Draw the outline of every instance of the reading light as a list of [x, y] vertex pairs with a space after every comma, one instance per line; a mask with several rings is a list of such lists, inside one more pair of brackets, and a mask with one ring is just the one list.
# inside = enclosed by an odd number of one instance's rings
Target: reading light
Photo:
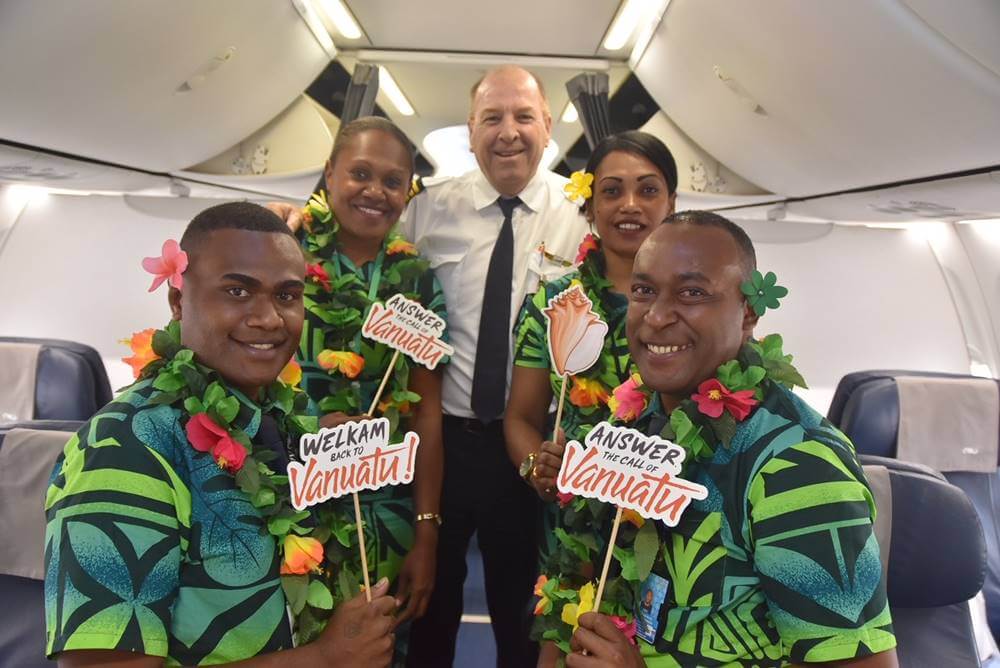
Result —
[[415, 114], [414, 109], [389, 72], [386, 67], [379, 65], [379, 83], [381, 89], [400, 113], [405, 116], [411, 116]]
[[605, 49], [613, 51], [623, 48], [638, 25], [643, 15], [643, 10], [652, 5], [651, 0], [627, 0], [617, 15], [603, 43]]
[[569, 100], [566, 105], [561, 116], [561, 121], [564, 123], [575, 123], [578, 119], [578, 113], [572, 100]]
[[348, 39], [357, 39], [362, 36], [362, 32], [358, 24], [350, 12], [345, 6], [341, 0], [319, 0], [322, 10], [334, 25], [339, 33], [344, 37]]

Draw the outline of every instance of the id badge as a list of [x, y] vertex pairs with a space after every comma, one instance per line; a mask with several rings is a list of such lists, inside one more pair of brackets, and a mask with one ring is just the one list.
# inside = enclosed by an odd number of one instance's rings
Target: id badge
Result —
[[653, 572], [648, 577], [641, 585], [635, 611], [636, 627], [636, 635], [650, 644], [654, 644], [657, 638], [661, 613], [665, 606], [669, 585], [669, 581]]

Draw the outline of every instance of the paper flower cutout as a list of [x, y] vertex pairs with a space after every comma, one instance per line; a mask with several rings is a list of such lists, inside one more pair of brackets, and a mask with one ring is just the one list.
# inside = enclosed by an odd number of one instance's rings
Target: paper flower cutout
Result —
[[568, 199], [575, 204], [581, 205], [592, 196], [591, 186], [594, 180], [594, 175], [583, 171], [577, 171], [571, 174], [569, 183], [564, 184], [564, 191]]
[[324, 549], [322, 543], [312, 537], [304, 537], [293, 534], [287, 534], [284, 540], [284, 556], [280, 571], [281, 575], [301, 575], [313, 572], [320, 572], [320, 566], [324, 557]]
[[417, 253], [416, 247], [411, 243], [402, 238], [395, 238], [387, 244], [386, 251], [386, 255], [392, 255], [400, 253], [408, 255], [416, 255]]
[[573, 627], [574, 631], [579, 627], [579, 618], [582, 614], [592, 611], [596, 593], [593, 583], [586, 583], [579, 591], [579, 603], [570, 603], [565, 605], [562, 611], [561, 618], [563, 622]]
[[327, 271], [318, 263], [306, 264], [306, 279], [322, 286], [325, 291], [330, 292], [332, 289], [332, 285]]
[[599, 249], [597, 238], [591, 233], [587, 233], [581, 242], [575, 259], [574, 264], [579, 265], [585, 260], [588, 254]]
[[286, 386], [295, 387], [299, 385], [302, 379], [302, 369], [298, 362], [292, 357], [279, 374], [277, 380]]
[[152, 340], [155, 329], [150, 328], [137, 332], [133, 333], [130, 339], [123, 339], [119, 342], [130, 346], [134, 356], [122, 358], [122, 361], [131, 366], [133, 372], [134, 378], [138, 379], [143, 368], [149, 363], [159, 358], [152, 347]]
[[549, 300], [547, 308], [543, 312], [548, 321], [548, 343], [551, 359], [558, 375], [563, 376], [580, 373], [594, 364], [600, 356], [608, 326], [593, 310], [593, 305], [579, 284], [575, 284]]
[[142, 260], [142, 267], [148, 272], [154, 275], [154, 279], [148, 292], [156, 290], [164, 281], [168, 281], [168, 285], [181, 290], [184, 282], [182, 275], [188, 265], [188, 256], [180, 247], [177, 241], [169, 239], [163, 243], [160, 257], [147, 257]]
[[747, 300], [758, 317], [763, 315], [768, 308], [776, 309], [780, 306], [779, 299], [785, 297], [788, 293], [788, 289], [776, 284], [776, 275], [772, 272], [763, 275], [755, 269], [750, 279], [741, 284], [741, 291], [746, 296]]
[[617, 628], [624, 634], [631, 644], [636, 644], [635, 638], [636, 634], [636, 623], [634, 619], [629, 622], [624, 617], [618, 616], [612, 616], [611, 619]]
[[535, 616], [546, 614], [551, 610], [552, 602], [543, 592], [543, 588], [548, 581], [547, 576], [543, 574], [538, 577], [534, 589], [534, 595], [540, 597], [538, 602], [535, 607], [534, 612]]
[[329, 372], [337, 371], [352, 379], [357, 377], [361, 372], [365, 366], [365, 362], [364, 358], [352, 352], [346, 351], [336, 351], [325, 349], [317, 355], [317, 363], [325, 370]]
[[698, 386], [698, 390], [692, 397], [701, 413], [712, 418], [717, 418], [721, 416], [724, 410], [728, 410], [737, 422], [744, 420], [759, 402], [754, 397], [754, 390], [747, 390], [732, 392], [717, 379], [713, 378], [705, 381]]
[[569, 399], [571, 404], [583, 408], [591, 407], [606, 403], [609, 397], [608, 392], [599, 380], [590, 379], [572, 376], [573, 386], [569, 393]]
[[642, 383], [640, 376], [636, 373], [612, 391], [612, 396], [608, 401], [608, 406], [615, 418], [627, 422], [635, 421], [646, 407], [647, 398], [640, 388]]
[[213, 421], [206, 413], [199, 413], [191, 417], [185, 428], [187, 437], [192, 447], [201, 452], [209, 452], [220, 467], [232, 473], [236, 473], [242, 468], [247, 452], [244, 446], [232, 438], [227, 430]]

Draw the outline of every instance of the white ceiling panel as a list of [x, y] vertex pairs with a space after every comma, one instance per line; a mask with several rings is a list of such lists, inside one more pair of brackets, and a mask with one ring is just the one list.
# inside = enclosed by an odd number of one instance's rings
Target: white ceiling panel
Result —
[[[0, 120], [0, 139], [157, 171], [168, 171], [196, 164], [224, 150], [267, 123], [307, 87], [329, 60], [288, 0], [219, 0], [212, 2], [120, 2], [111, 0], [59, 3], [7, 0], [0, 4], [0, 87], [3, 98]], [[186, 80], [196, 86], [187, 92], [177, 92]]]
[[[966, 30], [976, 19], [996, 19], [995, 2], [969, 2], [978, 11], [944, 26], [947, 36], [930, 24], [937, 15], [925, 10], [934, 3], [894, 0], [875, 2], [803, 2], [799, 0], [773, 0], [765, 3], [742, 0], [674, 0], [635, 71], [649, 92], [678, 126], [709, 153], [747, 179], [773, 192], [803, 196], [986, 167], [1000, 163], [1000, 78], [986, 64], [1000, 61], [998, 26], [991, 27], [992, 42], [982, 38], [982, 29]], [[967, 3], [945, 3], [951, 13]]]
[[465, 0], [348, 0], [348, 5], [372, 44], [378, 48], [558, 55], [594, 56], [618, 8], [619, 0], [505, 0], [501, 2], [472, 2]]

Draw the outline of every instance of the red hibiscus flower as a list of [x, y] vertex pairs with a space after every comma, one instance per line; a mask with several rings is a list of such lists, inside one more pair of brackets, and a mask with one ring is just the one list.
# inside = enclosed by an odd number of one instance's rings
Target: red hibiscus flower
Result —
[[589, 253], [598, 249], [596, 237], [589, 232], [583, 239], [578, 249], [578, 253], [574, 262], [578, 265], [583, 262]]
[[759, 402], [753, 398], [754, 390], [745, 390], [732, 392], [718, 380], [714, 378], [705, 381], [698, 386], [698, 391], [691, 397], [697, 404], [698, 411], [714, 419], [720, 417], [724, 410], [728, 410], [737, 422], [744, 420]]
[[556, 495], [556, 499], [558, 502], [560, 507], [564, 507], [568, 505], [575, 499], [575, 495], [571, 493], [565, 492], [558, 492]]
[[323, 267], [318, 263], [306, 265], [306, 278], [310, 279], [314, 282], [319, 284], [328, 292], [332, 290], [332, 286], [330, 280], [329, 275]]
[[616, 627], [620, 630], [633, 645], [636, 644], [635, 638], [636, 634], [636, 623], [634, 619], [629, 622], [627, 622], [625, 618], [620, 616], [612, 616], [611, 618]]
[[230, 436], [228, 431], [216, 423], [205, 413], [198, 413], [189, 420], [185, 428], [187, 437], [193, 448], [201, 452], [209, 452], [220, 467], [232, 473], [238, 472], [243, 466], [246, 456], [246, 448]]

